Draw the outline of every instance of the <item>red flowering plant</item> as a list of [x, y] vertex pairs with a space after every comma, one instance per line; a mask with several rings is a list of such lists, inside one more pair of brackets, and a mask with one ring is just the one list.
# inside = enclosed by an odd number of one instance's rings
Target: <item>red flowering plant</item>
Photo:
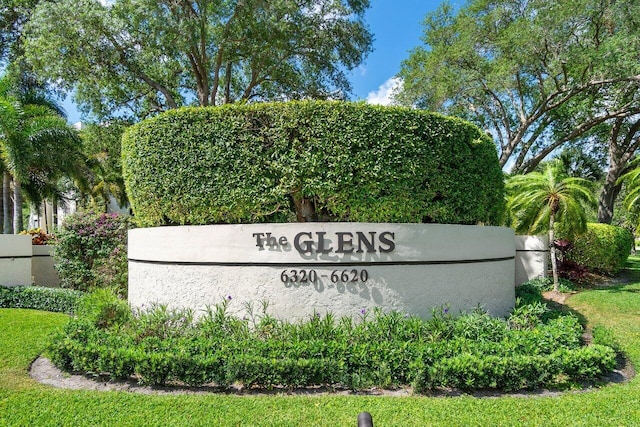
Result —
[[54, 234], [50, 234], [45, 232], [39, 228], [34, 228], [18, 233], [21, 235], [31, 235], [32, 241], [32, 245], [50, 245], [56, 243], [56, 238]]

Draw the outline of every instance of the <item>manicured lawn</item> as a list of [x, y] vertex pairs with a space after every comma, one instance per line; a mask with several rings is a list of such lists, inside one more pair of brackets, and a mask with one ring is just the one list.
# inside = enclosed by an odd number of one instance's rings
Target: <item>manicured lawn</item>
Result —
[[[467, 396], [453, 397], [305, 396], [169, 395], [144, 395], [121, 392], [100, 392], [60, 390], [39, 384], [29, 378], [27, 373], [28, 365], [44, 348], [47, 335], [65, 322], [65, 315], [26, 310], [0, 309], [0, 425], [47, 425], [66, 426], [127, 425], [188, 426], [192, 425], [271, 426], [354, 426], [358, 412], [371, 411], [376, 426], [415, 426], [436, 425], [459, 426], [514, 426], [531, 425], [560, 426], [625, 426], [640, 425], [640, 381], [637, 377], [625, 384], [611, 384], [596, 390], [581, 392], [568, 392], [560, 396], [478, 398]], [[585, 291], [570, 298], [567, 302], [568, 306], [586, 319], [590, 325], [602, 324], [611, 328], [634, 364], [640, 367], [640, 258], [630, 258], [630, 271], [636, 273], [632, 283], [610, 288]]]

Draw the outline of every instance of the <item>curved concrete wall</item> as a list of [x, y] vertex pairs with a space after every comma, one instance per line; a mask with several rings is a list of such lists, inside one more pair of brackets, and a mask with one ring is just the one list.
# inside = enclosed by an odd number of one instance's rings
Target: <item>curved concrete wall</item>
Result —
[[514, 233], [510, 228], [427, 224], [319, 223], [188, 226], [136, 229], [129, 231], [129, 302], [136, 307], [156, 302], [175, 307], [202, 309], [231, 297], [230, 311], [243, 316], [245, 302], [268, 301], [270, 314], [292, 320], [306, 318], [316, 312], [333, 312], [336, 316], [353, 315], [378, 307], [415, 314], [425, 318], [430, 317], [432, 308], [447, 305], [453, 313], [472, 310], [480, 305], [494, 315], [505, 316], [514, 305]]
[[515, 282], [516, 286], [536, 278], [547, 277], [549, 254], [549, 237], [544, 235], [536, 236], [517, 235], [515, 239], [516, 256], [515, 261]]
[[33, 284], [36, 286], [53, 287], [60, 287], [60, 279], [54, 266], [55, 262], [51, 254], [55, 246], [47, 245], [33, 245], [32, 248], [33, 255], [32, 256], [31, 272], [33, 280]]
[[32, 280], [31, 273], [32, 251], [31, 236], [27, 235], [10, 235], [0, 235], [0, 286], [26, 286], [30, 285]]

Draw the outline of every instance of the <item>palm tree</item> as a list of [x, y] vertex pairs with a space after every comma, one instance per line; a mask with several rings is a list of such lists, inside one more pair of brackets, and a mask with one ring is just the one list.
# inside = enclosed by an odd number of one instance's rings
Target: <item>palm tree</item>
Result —
[[518, 233], [527, 233], [536, 234], [548, 231], [554, 286], [554, 291], [558, 292], [559, 288], [556, 254], [556, 249], [554, 243], [554, 228], [556, 223], [569, 232], [582, 232], [586, 230], [586, 220], [585, 207], [590, 206], [595, 206], [596, 201], [592, 191], [592, 182], [581, 178], [569, 177], [562, 173], [562, 167], [556, 160], [545, 164], [540, 172], [536, 171], [525, 175], [518, 175], [508, 178], [506, 185], [508, 195], [507, 208], [511, 217], [512, 225]]
[[13, 184], [13, 232], [18, 233], [23, 229], [22, 214], [22, 196], [24, 192], [33, 205], [38, 205], [41, 200], [54, 192], [55, 184], [60, 177], [73, 174], [81, 162], [81, 143], [76, 131], [67, 124], [65, 119], [53, 102], [30, 91], [15, 91], [16, 86], [9, 78], [5, 77], [0, 80], [0, 160], [3, 164], [3, 192], [5, 220], [4, 233], [9, 232], [10, 222], [7, 214], [8, 187]]

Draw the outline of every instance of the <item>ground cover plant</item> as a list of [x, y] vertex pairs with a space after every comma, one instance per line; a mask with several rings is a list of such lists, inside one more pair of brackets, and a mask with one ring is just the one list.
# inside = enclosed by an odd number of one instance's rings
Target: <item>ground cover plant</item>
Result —
[[520, 303], [506, 320], [495, 318], [480, 310], [455, 317], [445, 309], [435, 311], [429, 321], [395, 312], [361, 312], [358, 318], [335, 319], [332, 315], [314, 315], [306, 322], [294, 323], [278, 320], [266, 314], [266, 308], [256, 315], [250, 309], [248, 318], [240, 319], [226, 313], [230, 298], [212, 308], [196, 321], [191, 310], [170, 310], [162, 305], [132, 312], [125, 301], [103, 289], [86, 297], [78, 309], [78, 313], [53, 340], [49, 350], [55, 363], [66, 370], [84, 372], [116, 379], [135, 377], [144, 384], [161, 385], [178, 382], [196, 386], [213, 383], [223, 387], [233, 384], [259, 388], [324, 386], [362, 390], [372, 387], [391, 388], [412, 385], [417, 393], [445, 388], [469, 390], [484, 389], [518, 390], [540, 387], [557, 387], [581, 380], [593, 380], [611, 371], [615, 364], [615, 350], [599, 344], [583, 346], [582, 339], [583, 330], [576, 316], [550, 311], [533, 286], [525, 287], [528, 298]]
[[[0, 309], [0, 425], [120, 425], [181, 426], [190, 425], [321, 426], [354, 425], [357, 414], [365, 410], [372, 413], [376, 425], [395, 426], [421, 425], [483, 426], [490, 425], [512, 426], [533, 425], [558, 426], [588, 425], [609, 426], [632, 425], [640, 424], [640, 381], [637, 377], [623, 383], [613, 383], [585, 392], [565, 392], [559, 395], [532, 394], [524, 396], [513, 395], [485, 398], [465, 394], [451, 398], [417, 396], [391, 397], [364, 395], [318, 395], [281, 393], [270, 395], [199, 394], [169, 395], [151, 395], [131, 393], [57, 389], [39, 384], [29, 378], [27, 371], [30, 362], [43, 352], [51, 333], [59, 330], [69, 319], [64, 315], [30, 310]], [[579, 292], [567, 301], [568, 307], [591, 327], [608, 331], [635, 366], [640, 364], [640, 258], [631, 257], [631, 283]]]

